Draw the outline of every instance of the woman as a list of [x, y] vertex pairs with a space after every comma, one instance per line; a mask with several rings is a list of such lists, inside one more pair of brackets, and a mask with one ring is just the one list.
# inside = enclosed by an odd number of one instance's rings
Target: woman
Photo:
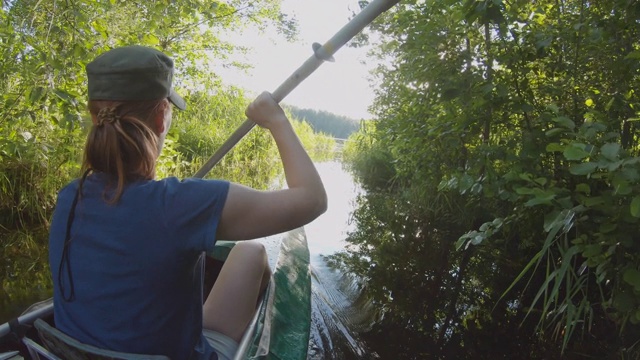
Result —
[[307, 224], [326, 210], [326, 194], [320, 178], [282, 110], [269, 93], [262, 93], [246, 110], [247, 117], [271, 133], [279, 149], [288, 185], [288, 189], [276, 191], [260, 191], [226, 181], [193, 179], [181, 181], [174, 178], [155, 180], [155, 164], [170, 126], [172, 105], [184, 110], [186, 102], [172, 90], [173, 61], [164, 54], [149, 47], [129, 46], [106, 52], [87, 65], [89, 106], [93, 124], [87, 139], [83, 163], [84, 175], [60, 191], [50, 230], [50, 261], [54, 284], [54, 314], [57, 328], [84, 343], [112, 350], [132, 353], [165, 355], [173, 359], [225, 359], [233, 357], [240, 339], [253, 314], [259, 294], [267, 284], [270, 272], [264, 247], [256, 242], [240, 242], [233, 248], [204, 306], [202, 306], [202, 252], [212, 250], [216, 239], [247, 240], [279, 233]]

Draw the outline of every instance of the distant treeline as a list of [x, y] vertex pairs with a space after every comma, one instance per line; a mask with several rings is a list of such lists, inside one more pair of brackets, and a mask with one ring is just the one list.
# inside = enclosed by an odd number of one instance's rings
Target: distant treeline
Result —
[[310, 109], [303, 109], [287, 105], [286, 107], [294, 117], [307, 122], [310, 124], [314, 131], [328, 134], [336, 138], [346, 139], [353, 133], [359, 130], [360, 126], [360, 121], [344, 116], [334, 114], [326, 111]]

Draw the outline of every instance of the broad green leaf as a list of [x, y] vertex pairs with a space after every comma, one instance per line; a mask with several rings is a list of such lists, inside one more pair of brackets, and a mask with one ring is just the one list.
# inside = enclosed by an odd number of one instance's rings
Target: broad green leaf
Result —
[[585, 183], [579, 183], [581, 184], [577, 184], [575, 189], [578, 193], [579, 192], [589, 195], [587, 194], [590, 194], [591, 190], [589, 185]]
[[564, 196], [566, 197], [557, 198], [555, 199], [562, 209], [571, 209], [574, 207], [574, 203], [571, 196]]
[[559, 223], [563, 221], [562, 219], [566, 216], [566, 213], [556, 210], [552, 211], [552, 212], [545, 214], [544, 221], [544, 228], [545, 232], [548, 232], [555, 226]]
[[633, 296], [627, 292], [618, 292], [615, 296], [613, 302], [614, 306], [618, 311], [623, 312], [627, 312], [633, 310], [635, 307], [635, 300]]
[[442, 96], [443, 100], [448, 101], [452, 100], [460, 96], [460, 89], [456, 88], [448, 88], [443, 91]]
[[527, 173], [522, 173], [518, 174], [519, 178], [526, 181], [532, 181], [532, 179], [531, 174]]
[[471, 193], [476, 194], [480, 194], [483, 190], [483, 185], [480, 183], [474, 183], [470, 190]]
[[548, 145], [547, 143], [546, 150], [548, 152], [560, 152], [564, 151], [565, 147], [565, 146], [559, 143], [549, 143]]
[[540, 177], [533, 180], [538, 184], [542, 186], [546, 185], [546, 184], [548, 180], [546, 178]]
[[470, 176], [468, 174], [464, 174], [460, 180], [459, 181], [459, 190], [463, 193], [467, 191], [474, 183], [474, 179]]
[[625, 158], [624, 163], [626, 165], [633, 165], [640, 164], [640, 157], [631, 157], [626, 159]]
[[482, 242], [485, 238], [485, 234], [481, 233], [479, 233], [471, 239], [471, 244], [476, 245], [478, 245], [482, 243]]
[[447, 180], [442, 180], [439, 185], [438, 188], [438, 190], [450, 189], [454, 189], [458, 187], [458, 178], [456, 177], [452, 177], [451, 179]]
[[590, 98], [585, 101], [585, 105], [588, 107], [593, 107], [594, 105], [594, 101]]
[[[638, 171], [638, 169], [630, 167], [625, 167], [627, 168], [622, 169], [622, 176], [626, 179], [632, 182], [635, 182], [640, 180], [640, 171]], [[624, 165], [624, 160], [623, 163]]]
[[630, 211], [631, 215], [637, 218], [640, 218], [640, 196], [635, 196], [632, 200], [630, 206]]
[[560, 116], [552, 119], [554, 122], [561, 126], [570, 129], [574, 129], [575, 127], [575, 123], [569, 118], [564, 116]]
[[586, 246], [582, 253], [583, 256], [588, 258], [591, 257], [599, 255], [602, 253], [602, 248], [600, 245], [596, 244], [591, 244]]
[[605, 109], [606, 111], [610, 111], [610, 110], [614, 104], [616, 99], [617, 98], [611, 98], [607, 104], [605, 105]]
[[[466, 243], [465, 249], [469, 247], [472, 243], [473, 239], [474, 241], [478, 236], [482, 236], [482, 234], [475, 230], [473, 230], [463, 235], [457, 240], [456, 245], [456, 249], [459, 250]], [[472, 241], [468, 241], [471, 239]]]
[[545, 134], [547, 137], [551, 137], [557, 134], [558, 134], [562, 133], [566, 131], [566, 129], [558, 128], [554, 128], [545, 132]]
[[619, 160], [617, 161], [611, 162], [604, 167], [605, 168], [611, 172], [612, 172], [618, 169], [624, 162], [623, 160]]
[[151, 34], [145, 34], [142, 39], [144, 43], [151, 45], [157, 45], [161, 42], [160, 41], [155, 35]]
[[634, 189], [630, 186], [629, 182], [624, 179], [617, 178], [613, 178], [612, 185], [614, 189], [614, 193], [617, 195], [626, 195], [630, 194], [633, 190]]
[[604, 204], [605, 203], [605, 199], [601, 196], [596, 196], [594, 197], [587, 197], [584, 202], [584, 205], [588, 207], [592, 207], [598, 205]]
[[492, 92], [494, 88], [494, 86], [491, 82], [480, 87], [481, 91], [485, 94], [488, 94]]
[[623, 280], [627, 283], [634, 287], [634, 289], [639, 290], [640, 290], [640, 271], [637, 271], [639, 270], [632, 268], [628, 268], [623, 274]]
[[520, 103], [518, 107], [522, 112], [530, 112], [534, 110], [535, 109], [531, 104], [523, 102], [524, 103]]
[[591, 174], [595, 171], [597, 167], [597, 163], [591, 162], [587, 162], [583, 163], [577, 164], [571, 166], [569, 170], [571, 174], [576, 175], [586, 175]]
[[535, 190], [531, 188], [525, 187], [520, 187], [515, 189], [515, 192], [521, 195], [530, 195], [535, 193]]
[[619, 226], [615, 223], [605, 222], [607, 223], [603, 223], [599, 228], [599, 231], [602, 233], [608, 233], [613, 231]]
[[553, 40], [551, 37], [545, 37], [535, 43], [536, 48], [539, 50], [546, 48], [550, 46]]
[[589, 156], [589, 153], [583, 149], [578, 146], [575, 146], [573, 143], [571, 146], [567, 146], [563, 152], [564, 157], [568, 160], [581, 160]]
[[625, 59], [636, 59], [636, 60], [640, 59], [640, 51], [636, 50], [631, 52], [625, 56]]
[[550, 104], [546, 106], [546, 108], [555, 114], [559, 113], [560, 109], [559, 109], [558, 105], [554, 104]]
[[530, 200], [525, 203], [525, 206], [529, 207], [539, 205], [541, 204], [550, 205], [552, 200], [556, 197], [556, 194], [552, 193], [546, 193], [544, 194], [536, 195], [536, 197]]
[[42, 87], [38, 86], [33, 88], [32, 89], [30, 93], [29, 99], [32, 103], [36, 103], [37, 102], [41, 99], [45, 89]]
[[608, 143], [604, 145], [603, 145], [601, 149], [601, 154], [608, 159], [613, 161], [617, 159], [618, 157], [621, 146], [617, 143]]
[[[561, 230], [565, 232], [572, 228], [575, 216], [575, 211], [565, 209], [561, 211], [555, 210], [549, 213], [544, 216], [544, 230], [549, 233], [550, 237], [552, 233], [556, 233]], [[547, 241], [551, 241], [548, 238]]]

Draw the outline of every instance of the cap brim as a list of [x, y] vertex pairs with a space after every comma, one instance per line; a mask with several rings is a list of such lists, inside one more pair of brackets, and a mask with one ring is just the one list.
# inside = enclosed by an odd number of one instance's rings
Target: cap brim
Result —
[[180, 96], [172, 89], [171, 90], [168, 99], [178, 108], [181, 110], [185, 110], [186, 108], [186, 103], [184, 99]]

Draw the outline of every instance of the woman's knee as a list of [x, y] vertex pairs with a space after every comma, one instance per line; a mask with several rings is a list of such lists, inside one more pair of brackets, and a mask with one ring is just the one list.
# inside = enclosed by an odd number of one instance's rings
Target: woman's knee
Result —
[[267, 255], [266, 250], [263, 244], [259, 242], [255, 241], [244, 241], [236, 243], [232, 251], [236, 253], [238, 257], [239, 256], [246, 260], [249, 260], [253, 262], [267, 262]]

